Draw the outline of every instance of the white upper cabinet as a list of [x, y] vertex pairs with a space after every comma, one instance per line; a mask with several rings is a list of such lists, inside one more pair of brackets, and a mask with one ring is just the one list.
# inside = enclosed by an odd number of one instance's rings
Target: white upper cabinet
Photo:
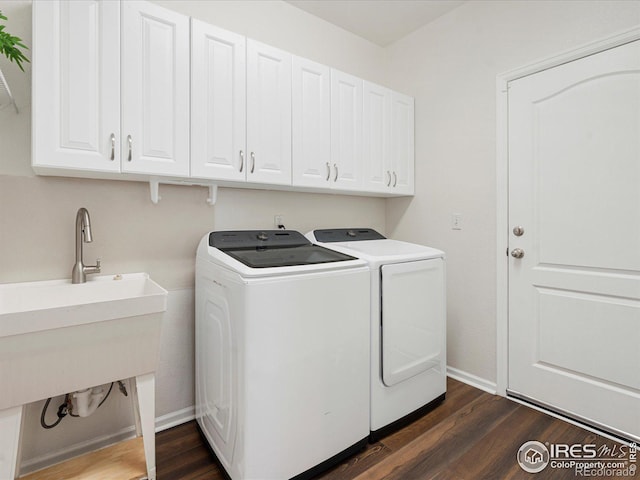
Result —
[[414, 191], [414, 102], [413, 98], [392, 91], [386, 88], [364, 81], [363, 89], [363, 163], [365, 174], [365, 191], [405, 195], [412, 195]]
[[122, 33], [122, 143], [123, 157], [122, 168], [123, 172], [188, 176], [189, 172], [189, 21], [188, 17], [145, 1], [127, 0], [122, 3], [123, 14]]
[[391, 101], [392, 93], [389, 89], [364, 81], [363, 86], [363, 162], [365, 190], [376, 192], [390, 192], [393, 179], [391, 161]]
[[333, 183], [331, 177], [332, 168], [331, 163], [331, 76], [329, 67], [299, 57], [293, 56], [292, 63], [292, 120], [293, 184], [297, 186], [328, 187]]
[[246, 147], [246, 50], [245, 37], [207, 24], [192, 18], [191, 26], [191, 176], [199, 178], [245, 181], [247, 168]]
[[120, 2], [85, 1], [81, 2], [56, 1], [34, 1], [33, 10], [33, 145], [32, 163], [36, 171], [49, 167], [95, 172], [120, 172]]
[[247, 181], [277, 185], [291, 185], [291, 54], [248, 38], [247, 43], [247, 162]]
[[189, 18], [145, 1], [65, 1], [53, 0], [33, 2], [34, 55], [33, 88], [33, 166], [37, 172], [49, 172], [51, 168], [62, 169], [71, 175], [113, 172], [184, 176], [189, 176]]
[[392, 94], [392, 108], [391, 163], [392, 180], [391, 185], [393, 194], [414, 195], [414, 98], [394, 92]]
[[348, 193], [390, 196], [414, 194], [414, 99], [370, 82], [205, 23], [144, 0], [41, 0], [33, 2], [32, 166], [38, 174], [162, 181], [156, 177], [169, 177], [166, 182], [184, 179], [189, 183], [233, 185], [252, 184], [257, 188], [285, 186], [302, 191], [333, 190]]
[[331, 180], [336, 187], [348, 190], [361, 190], [363, 186], [362, 165], [362, 79], [331, 69]]

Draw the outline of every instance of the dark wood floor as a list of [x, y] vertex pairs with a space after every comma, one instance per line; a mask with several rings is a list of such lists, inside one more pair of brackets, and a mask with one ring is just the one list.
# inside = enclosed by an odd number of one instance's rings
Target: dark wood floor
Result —
[[[319, 476], [318, 480], [344, 480], [348, 479], [369, 480], [419, 480], [434, 479], [438, 480], [577, 479], [574, 471], [547, 468], [540, 473], [530, 474], [523, 471], [516, 461], [517, 451], [524, 442], [531, 440], [554, 443], [579, 444], [591, 443], [613, 445], [612, 441], [504, 398], [492, 395], [449, 378], [446, 400], [434, 410], [413, 423], [373, 444], [369, 444], [366, 449], [339, 465]], [[158, 480], [220, 480], [225, 478], [216, 464], [213, 456], [203, 442], [194, 421], [160, 433], [156, 436]], [[614, 478], [592, 476], [588, 478]], [[636, 476], [623, 478], [640, 478]]]

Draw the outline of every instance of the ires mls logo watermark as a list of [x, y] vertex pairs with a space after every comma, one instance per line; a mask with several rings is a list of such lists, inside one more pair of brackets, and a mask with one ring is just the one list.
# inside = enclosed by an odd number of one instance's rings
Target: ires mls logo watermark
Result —
[[529, 473], [537, 473], [545, 469], [549, 463], [550, 459], [549, 451], [545, 445], [537, 441], [528, 441], [523, 444], [518, 451], [517, 458], [519, 464], [523, 470]]
[[568, 444], [533, 441], [528, 441], [521, 446], [517, 454], [517, 460], [521, 468], [527, 473], [538, 473], [547, 468], [567, 470], [573, 470], [575, 477], [595, 477], [599, 478], [634, 477], [637, 471], [638, 455], [638, 447], [636, 443], [624, 444]]

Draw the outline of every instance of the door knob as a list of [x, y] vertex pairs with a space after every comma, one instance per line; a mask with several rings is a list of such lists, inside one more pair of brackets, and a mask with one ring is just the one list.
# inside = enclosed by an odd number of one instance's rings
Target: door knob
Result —
[[513, 257], [519, 259], [523, 257], [525, 253], [524, 250], [520, 249], [521, 248], [517, 248], [512, 250], [511, 255]]

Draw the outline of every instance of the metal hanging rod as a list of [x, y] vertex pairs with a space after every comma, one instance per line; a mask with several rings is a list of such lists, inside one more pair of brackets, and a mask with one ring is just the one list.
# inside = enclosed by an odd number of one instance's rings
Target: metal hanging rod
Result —
[[[0, 70], [0, 109], [12, 104], [17, 114], [19, 111], [12, 94], [8, 84], [1, 70]], [[8, 96], [8, 102], [4, 102], [3, 96]], [[4, 89], [5, 94], [1, 93]]]

